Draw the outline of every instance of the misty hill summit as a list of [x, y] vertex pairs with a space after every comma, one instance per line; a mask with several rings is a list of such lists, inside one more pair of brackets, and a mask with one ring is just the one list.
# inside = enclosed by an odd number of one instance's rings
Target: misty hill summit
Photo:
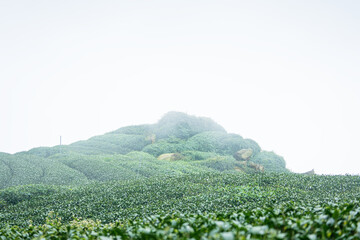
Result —
[[245, 139], [239, 135], [227, 133], [224, 128], [209, 118], [191, 116], [184, 113], [174, 112], [168, 112], [157, 123], [123, 127], [103, 135], [96, 136], [84, 141], [79, 141], [72, 144], [52, 147], [41, 147], [14, 154], [0, 153], [0, 188], [28, 184], [49, 184], [62, 185], [83, 184], [95, 181], [124, 180], [140, 179], [162, 175], [172, 176], [190, 173], [219, 172], [237, 172], [241, 174], [266, 171], [287, 172], [284, 159], [272, 152], [263, 151], [255, 141], [250, 139]]

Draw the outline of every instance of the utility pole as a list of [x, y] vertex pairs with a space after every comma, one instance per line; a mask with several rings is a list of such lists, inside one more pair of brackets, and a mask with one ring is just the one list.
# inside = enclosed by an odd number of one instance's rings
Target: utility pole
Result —
[[62, 137], [60, 135], [60, 147], [62, 144]]

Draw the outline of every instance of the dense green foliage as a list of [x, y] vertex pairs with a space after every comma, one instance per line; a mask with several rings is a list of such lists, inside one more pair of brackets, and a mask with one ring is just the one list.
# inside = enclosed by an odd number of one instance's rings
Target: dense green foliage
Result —
[[106, 135], [96, 136], [91, 138], [85, 141], [80, 141], [69, 145], [70, 150], [75, 152], [87, 154], [115, 154], [117, 153], [124, 154], [128, 153], [132, 151], [139, 151], [143, 149], [147, 145], [151, 142], [145, 139], [142, 135], [118, 134], [104, 134]]
[[[150, 239], [204, 237], [219, 239], [227, 239], [251, 237], [257, 239], [271, 238], [278, 239], [325, 239], [330, 238], [359, 239], [360, 205], [360, 180], [358, 176], [309, 176], [285, 173], [243, 174], [208, 173], [196, 174], [192, 173], [179, 176], [170, 176], [131, 181], [119, 181], [86, 185], [75, 187], [68, 187], [35, 185], [22, 187], [15, 187], [0, 191], [0, 233], [13, 239], [17, 236], [32, 238], [36, 236], [77, 237], [85, 235], [94, 238], [101, 236], [121, 236], [125, 238], [146, 238]], [[15, 224], [22, 227], [11, 227]], [[52, 216], [58, 216], [60, 220]], [[75, 220], [81, 218], [86, 220]]]
[[207, 131], [216, 131], [225, 132], [224, 128], [216, 123], [212, 120], [208, 118], [191, 116], [183, 113], [173, 112], [169, 112], [159, 121], [155, 127], [155, 134], [160, 138], [176, 137], [177, 138], [186, 139], [199, 133]]
[[18, 153], [20, 154], [10, 155], [3, 157], [0, 156], [0, 161], [3, 167], [1, 171], [5, 171], [1, 175], [0, 179], [3, 179], [0, 183], [0, 187], [4, 187], [20, 185], [25, 184], [58, 184], [65, 185], [86, 183], [87, 181], [85, 176], [74, 169], [67, 166], [58, 161], [52, 159], [39, 157], [29, 154]]
[[260, 152], [251, 158], [251, 162], [252, 161], [255, 163], [260, 164], [264, 167], [266, 171], [279, 172], [286, 171], [285, 164], [286, 166], [285, 160], [280, 156], [275, 154], [274, 152], [263, 151], [261, 152]]
[[304, 207], [292, 203], [283, 205], [284, 206], [243, 210], [230, 213], [194, 214], [184, 214], [178, 213], [153, 216], [138, 220], [119, 221], [109, 224], [103, 224], [99, 221], [75, 219], [70, 224], [62, 224], [61, 219], [54, 218], [52, 212], [44, 225], [36, 226], [30, 225], [24, 228], [14, 227], [7, 227], [0, 230], [0, 235], [7, 239], [123, 239], [222, 239], [226, 240], [237, 239], [340, 239], [360, 239], [360, 208], [354, 204], [331, 204], [322, 206]]
[[[107, 222], [117, 219], [130, 218], [136, 216], [158, 214], [169, 212], [180, 211], [184, 213], [209, 212], [261, 207], [293, 201], [305, 204], [323, 204], [333, 201], [347, 202], [358, 199], [360, 195], [360, 179], [355, 176], [309, 176], [290, 174], [253, 174], [215, 173], [193, 173], [175, 176], [162, 176], [141, 180], [117, 181], [69, 187], [34, 185], [10, 188], [0, 191], [0, 201], [7, 203], [0, 211], [0, 223], [6, 223], [26, 224], [27, 220], [31, 219], [38, 224], [43, 222], [49, 211], [55, 211], [65, 221], [71, 220], [73, 216], [98, 219]], [[20, 214], [17, 209], [24, 209]]]
[[240, 136], [235, 134], [230, 134], [219, 132], [208, 131], [196, 135], [190, 138], [187, 143], [190, 149], [205, 152], [215, 152], [219, 154], [226, 155], [233, 155], [237, 151], [241, 149], [248, 148], [252, 148], [255, 154], [259, 152], [260, 148], [257, 143], [251, 140], [244, 139]]
[[185, 140], [183, 140], [176, 138], [170, 138], [166, 139], [162, 139], [152, 144], [147, 145], [143, 150], [143, 151], [148, 153], [151, 154], [156, 157], [162, 154], [167, 153], [180, 153], [185, 151], [190, 150], [187, 145]]

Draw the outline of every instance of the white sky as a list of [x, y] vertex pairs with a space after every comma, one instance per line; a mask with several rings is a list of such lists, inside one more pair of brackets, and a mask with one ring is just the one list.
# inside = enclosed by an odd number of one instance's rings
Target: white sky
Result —
[[59, 144], [59, 136], [63, 135], [63, 143], [67, 144], [128, 125], [156, 122], [166, 112], [173, 110], [201, 116], [211, 117], [229, 131], [257, 141], [264, 150], [272, 150], [285, 158], [288, 168], [296, 172], [303, 172], [314, 168], [317, 173], [336, 174], [351, 173], [360, 175], [360, 13], [360, 1], [309, 0], [305, 1], [241, 1], [213, 0], [149, 1], [125, 0], [119, 1], [101, 0], [33, 1], [0, 0], [0, 151], [13, 153], [40, 146], [53, 146]]

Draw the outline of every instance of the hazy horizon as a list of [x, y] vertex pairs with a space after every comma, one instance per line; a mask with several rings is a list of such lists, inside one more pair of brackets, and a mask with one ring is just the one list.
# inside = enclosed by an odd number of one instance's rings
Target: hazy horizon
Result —
[[272, 151], [284, 157], [288, 168], [295, 172], [304, 172], [312, 169], [321, 174], [360, 174], [360, 154], [358, 149], [360, 130], [360, 45], [360, 15], [360, 1], [306, 1], [300, 2], [278, 1], [183, 1], [179, 2], [159, 1], [26, 1], [0, 1], [0, 63], [2, 67], [0, 74], [0, 152], [16, 153], [36, 147], [58, 145], [60, 135], [64, 145], [108, 132], [124, 126], [157, 122], [167, 111], [178, 111], [211, 118], [230, 132], [255, 140], [265, 150]]

